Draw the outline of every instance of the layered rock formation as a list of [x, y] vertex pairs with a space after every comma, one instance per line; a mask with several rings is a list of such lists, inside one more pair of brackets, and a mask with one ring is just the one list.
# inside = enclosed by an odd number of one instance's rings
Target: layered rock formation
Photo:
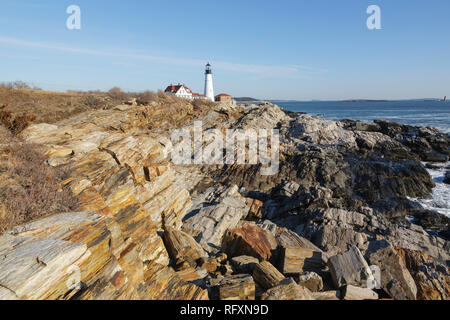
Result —
[[[432, 128], [418, 128], [378, 120], [371, 124], [348, 120], [337, 122], [285, 111], [268, 103], [256, 106], [217, 105], [203, 112], [196, 112], [191, 105], [166, 112], [159, 106], [118, 106], [114, 109], [86, 112], [54, 124], [40, 124], [29, 127], [21, 135], [27, 142], [44, 145], [48, 166], [69, 165], [72, 169], [71, 178], [63, 182], [80, 199], [80, 211], [62, 213], [16, 227], [0, 236], [0, 299], [293, 299], [297, 300], [324, 299], [450, 299], [448, 218], [430, 215], [409, 199], [429, 196], [435, 184], [420, 161], [448, 161], [450, 137]], [[261, 165], [174, 165], [170, 157], [173, 147], [169, 134], [176, 128], [188, 128], [199, 119], [207, 129], [280, 129], [280, 166], [278, 174], [267, 176], [260, 175]], [[412, 224], [407, 216], [416, 218]]]

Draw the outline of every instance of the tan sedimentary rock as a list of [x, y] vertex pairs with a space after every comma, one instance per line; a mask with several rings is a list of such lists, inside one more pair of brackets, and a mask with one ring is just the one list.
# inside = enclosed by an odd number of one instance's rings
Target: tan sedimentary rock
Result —
[[254, 199], [247, 198], [247, 200], [246, 201], [249, 208], [249, 211], [247, 217], [248, 220], [258, 220], [262, 219], [263, 215], [262, 208], [264, 203], [261, 201]]
[[318, 251], [314, 251], [310, 249], [298, 247], [291, 248], [287, 247], [283, 247], [281, 253], [281, 269], [282, 273], [287, 274], [298, 274], [304, 271], [313, 270], [320, 270], [322, 266], [323, 262], [322, 257], [322, 253]]
[[245, 273], [252, 274], [255, 266], [260, 262], [257, 258], [250, 256], [243, 256], [233, 257], [231, 260], [231, 265], [232, 263], [233, 267], [237, 273]]
[[238, 275], [228, 276], [224, 278], [216, 279], [211, 279], [210, 283], [213, 299], [228, 300], [255, 300], [255, 283], [252, 277], [248, 275], [242, 275]]
[[401, 257], [394, 248], [386, 241], [373, 242], [368, 254], [370, 264], [378, 267], [380, 271], [381, 281], [381, 288], [389, 294], [392, 298], [400, 300], [415, 300], [417, 296], [417, 288], [413, 278], [403, 262]]
[[209, 257], [203, 249], [190, 235], [182, 231], [177, 230], [170, 227], [166, 227], [164, 231], [164, 236], [166, 247], [168, 251], [171, 258], [176, 265], [183, 264], [185, 261], [190, 267], [194, 267], [197, 265], [197, 261], [201, 258]]
[[[164, 225], [175, 230], [180, 229], [183, 218], [191, 206], [190, 194], [183, 186], [188, 185], [188, 180], [182, 186], [177, 183], [176, 169], [164, 159], [172, 148], [164, 134], [154, 134], [145, 129], [159, 121], [161, 128], [182, 123], [188, 119], [189, 108], [166, 119], [158, 108], [121, 106], [110, 110], [97, 110], [78, 115], [52, 125], [40, 124], [30, 126], [21, 135], [28, 142], [42, 144], [47, 151], [49, 165], [69, 164], [73, 167], [72, 177], [64, 183], [80, 198], [80, 212], [63, 213], [17, 227], [8, 234], [0, 238], [0, 250], [3, 254], [0, 260], [0, 293], [4, 298], [35, 299], [208, 299], [207, 292], [182, 279], [193, 279], [195, 272], [178, 275], [169, 266], [169, 255], [159, 233]], [[197, 180], [193, 171], [192, 179]]]
[[225, 235], [222, 241], [222, 249], [227, 253], [229, 257], [244, 255], [252, 256], [260, 260], [269, 260], [272, 254], [272, 248], [270, 240], [267, 237], [273, 236], [257, 226], [245, 224], [242, 227], [228, 230]]
[[310, 291], [306, 288], [298, 285], [292, 278], [288, 278], [280, 281], [278, 285], [268, 290], [262, 295], [261, 299], [264, 300], [314, 300], [314, 298]]
[[378, 294], [372, 290], [368, 288], [363, 288], [350, 285], [347, 286], [343, 288], [343, 299], [346, 300], [377, 300], [378, 298]]
[[317, 292], [322, 291], [323, 287], [323, 281], [321, 277], [316, 273], [312, 272], [306, 272], [302, 274], [301, 274], [295, 279], [298, 284], [309, 289], [312, 292]]
[[140, 287], [138, 290], [141, 299], [152, 300], [208, 300], [208, 294], [206, 290], [204, 290], [197, 286], [183, 281], [171, 268], [155, 263], [148, 263], [145, 267], [144, 275], [145, 285]]
[[315, 300], [340, 300], [341, 294], [339, 290], [333, 291], [335, 290], [331, 290], [327, 291], [317, 292], [312, 292], [312, 295]]
[[[424, 300], [450, 300], [450, 276], [443, 265], [437, 265], [433, 259], [424, 253], [414, 250], [410, 250], [396, 247], [395, 249], [400, 256], [404, 264], [415, 281], [417, 288], [417, 299]], [[434, 270], [430, 268], [426, 266], [434, 266]]]
[[255, 266], [253, 273], [253, 277], [258, 284], [265, 289], [271, 288], [278, 284], [279, 282], [285, 278], [283, 274], [278, 271], [271, 263], [267, 261], [263, 261]]

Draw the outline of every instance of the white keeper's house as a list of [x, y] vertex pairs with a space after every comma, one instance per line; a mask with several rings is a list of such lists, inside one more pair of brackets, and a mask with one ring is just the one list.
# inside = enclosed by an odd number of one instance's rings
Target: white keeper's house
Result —
[[165, 89], [165, 93], [168, 94], [174, 95], [181, 98], [194, 99], [205, 99], [205, 95], [197, 93], [193, 93], [191, 89], [189, 89], [186, 85], [182, 84], [179, 84], [175, 85], [171, 84]]

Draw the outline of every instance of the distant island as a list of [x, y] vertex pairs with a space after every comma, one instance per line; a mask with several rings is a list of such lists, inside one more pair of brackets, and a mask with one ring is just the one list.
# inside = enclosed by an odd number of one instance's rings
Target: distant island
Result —
[[248, 97], [234, 97], [233, 99], [238, 102], [255, 102], [260, 101], [262, 100], [254, 98]]

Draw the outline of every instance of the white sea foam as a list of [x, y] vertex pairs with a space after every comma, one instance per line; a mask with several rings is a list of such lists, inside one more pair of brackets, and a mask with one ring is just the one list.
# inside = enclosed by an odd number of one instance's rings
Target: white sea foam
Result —
[[443, 164], [434, 164], [438, 169], [427, 169], [430, 175], [433, 179], [436, 185], [432, 192], [432, 199], [412, 199], [421, 205], [425, 209], [436, 211], [450, 218], [450, 185], [443, 183], [444, 178], [447, 168], [450, 164], [450, 162]]

